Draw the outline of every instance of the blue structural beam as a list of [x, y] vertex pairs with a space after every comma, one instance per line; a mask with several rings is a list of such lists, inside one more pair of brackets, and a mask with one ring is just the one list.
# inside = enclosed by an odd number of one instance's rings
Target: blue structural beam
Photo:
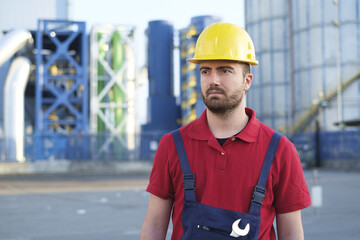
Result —
[[[88, 86], [87, 69], [88, 61], [87, 57], [88, 45], [86, 31], [86, 22], [81, 22], [50, 20], [39, 20], [35, 39], [36, 45], [36, 76], [35, 93], [36, 97], [35, 120], [35, 140], [36, 144], [35, 155], [35, 160], [46, 159], [57, 156], [61, 153], [65, 154], [62, 158], [69, 159], [67, 148], [74, 142], [69, 141], [68, 136], [76, 134], [79, 135], [87, 133], [88, 129]], [[77, 158], [87, 158], [87, 149], [86, 138], [77, 148], [79, 154]]]
[[39, 20], [36, 39], [36, 47], [37, 51], [36, 58], [36, 126], [35, 131], [38, 133], [50, 133], [57, 132], [61, 129], [66, 132], [87, 132], [88, 114], [88, 90], [87, 67], [87, 47], [86, 26], [85, 22], [75, 22], [51, 20]]
[[142, 126], [141, 153], [143, 159], [151, 159], [155, 153], [159, 141], [164, 133], [169, 132], [179, 127], [177, 120], [179, 117], [179, 106], [176, 105], [176, 100], [173, 93], [173, 78], [172, 74], [173, 62], [173, 34], [174, 30], [172, 24], [166, 21], [150, 21], [147, 30], [148, 42], [148, 68], [149, 90], [149, 95], [147, 105], [147, 112], [148, 124]]

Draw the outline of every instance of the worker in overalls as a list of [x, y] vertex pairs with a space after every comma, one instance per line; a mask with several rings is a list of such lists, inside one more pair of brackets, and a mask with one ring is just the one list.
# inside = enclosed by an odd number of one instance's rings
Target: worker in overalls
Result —
[[250, 71], [250, 66], [257, 64], [253, 42], [245, 30], [235, 25], [227, 23], [217, 23], [209, 26], [202, 32], [197, 41], [194, 57], [186, 61], [200, 65], [201, 91], [204, 102], [207, 108], [199, 118], [175, 131], [164, 135], [159, 144], [154, 160], [153, 168], [147, 190], [150, 194], [149, 204], [141, 233], [140, 240], [156, 240], [165, 239], [168, 229], [170, 217], [172, 220], [172, 239], [192, 239], [196, 240], [227, 239], [253, 239], [276, 240], [274, 225], [275, 215], [278, 239], [304, 239], [301, 217], [301, 209], [308, 207], [311, 203], [309, 192], [305, 181], [301, 164], [295, 148], [289, 140], [258, 120], [253, 110], [245, 107], [244, 96], [252, 84], [253, 76]]

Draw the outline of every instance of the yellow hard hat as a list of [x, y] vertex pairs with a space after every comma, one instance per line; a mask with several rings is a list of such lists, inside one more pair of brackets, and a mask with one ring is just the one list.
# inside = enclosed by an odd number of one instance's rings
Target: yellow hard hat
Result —
[[194, 57], [186, 60], [192, 63], [198, 64], [200, 60], [201, 61], [212, 60], [231, 60], [249, 63], [251, 65], [258, 65], [258, 62], [255, 58], [255, 51], [253, 43], [251, 38], [247, 32], [242, 28], [234, 24], [218, 22], [210, 25], [206, 28], [202, 32], [199, 37], [196, 44]]

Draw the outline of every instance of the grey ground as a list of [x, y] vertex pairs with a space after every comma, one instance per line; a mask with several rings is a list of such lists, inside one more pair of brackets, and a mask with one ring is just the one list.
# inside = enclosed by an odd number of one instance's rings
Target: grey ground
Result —
[[[103, 239], [110, 240], [126, 240], [139, 239], [140, 230], [146, 210], [149, 195], [145, 191], [148, 177], [147, 173], [139, 175], [58, 175], [16, 176], [0, 177], [0, 240], [91, 240]], [[305, 234], [305, 239], [312, 240], [324, 239], [331, 240], [360, 240], [360, 172], [353, 172], [319, 171], [318, 176], [323, 193], [322, 197], [323, 203], [321, 208], [310, 207], [303, 211], [303, 222]], [[313, 171], [305, 170], [305, 176], [310, 190], [313, 185]]]

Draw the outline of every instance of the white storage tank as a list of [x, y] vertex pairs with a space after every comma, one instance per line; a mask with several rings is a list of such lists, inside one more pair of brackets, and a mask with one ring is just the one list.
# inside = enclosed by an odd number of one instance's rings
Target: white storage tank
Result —
[[[313, 122], [316, 118], [320, 123], [322, 130], [336, 130], [340, 128], [334, 124], [360, 117], [360, 84], [358, 79], [360, 70], [360, 0], [337, 1], [325, 0], [313, 1], [275, 0], [271, 1], [261, 0], [246, 0], [245, 10], [246, 16], [246, 29], [253, 38], [259, 65], [253, 68], [255, 76], [252, 88], [248, 95], [248, 106], [255, 109], [260, 120], [278, 130], [291, 134], [295, 131], [313, 130]], [[342, 89], [342, 85], [348, 85]]]

